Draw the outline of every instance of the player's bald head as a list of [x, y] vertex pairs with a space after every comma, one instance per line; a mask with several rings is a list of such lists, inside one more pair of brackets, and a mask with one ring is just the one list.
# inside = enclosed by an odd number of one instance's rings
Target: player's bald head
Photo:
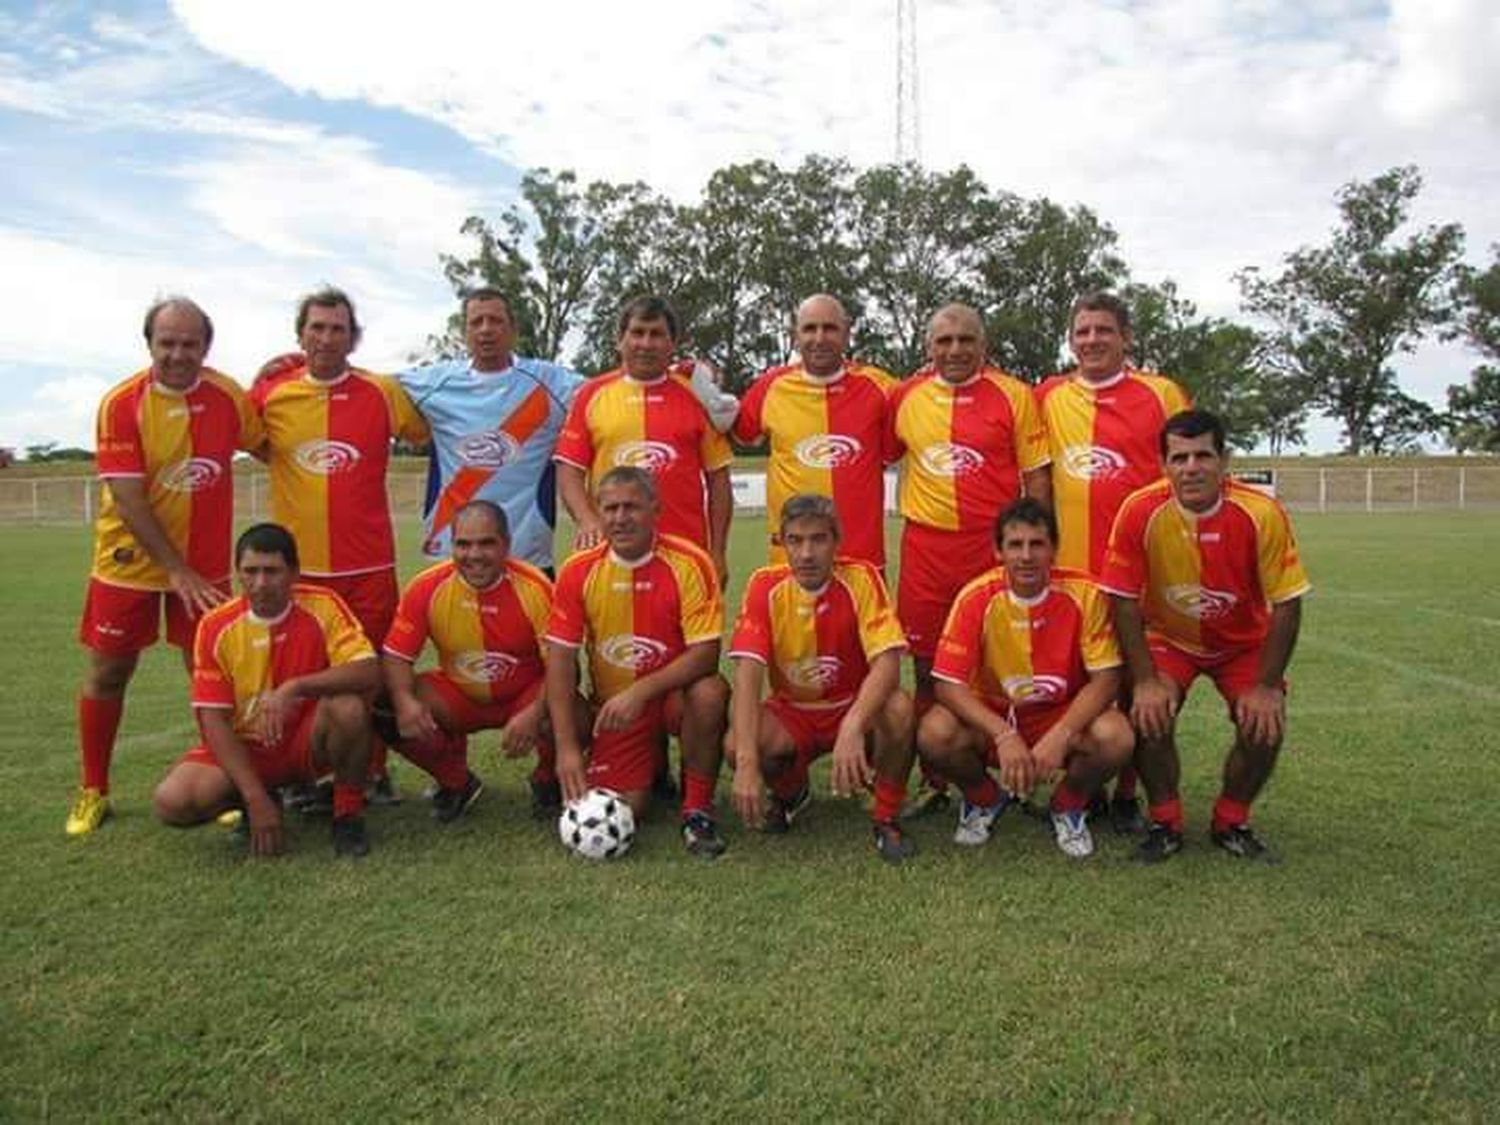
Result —
[[503, 540], [509, 541], [509, 529], [507, 516], [503, 509], [493, 502], [485, 499], [475, 499], [466, 503], [455, 512], [453, 522], [456, 528], [461, 521], [468, 527], [481, 528], [491, 531]]
[[143, 322], [143, 336], [148, 345], [152, 344], [157, 320], [162, 314], [170, 311], [194, 316], [200, 321], [202, 328], [203, 345], [205, 350], [213, 343], [213, 324], [207, 313], [194, 301], [184, 296], [173, 295], [159, 298], [150, 305], [146, 312]]
[[829, 319], [834, 320], [846, 328], [851, 324], [849, 317], [842, 303], [834, 296], [824, 293], [818, 293], [805, 298], [797, 307], [795, 319], [799, 326], [805, 321]]

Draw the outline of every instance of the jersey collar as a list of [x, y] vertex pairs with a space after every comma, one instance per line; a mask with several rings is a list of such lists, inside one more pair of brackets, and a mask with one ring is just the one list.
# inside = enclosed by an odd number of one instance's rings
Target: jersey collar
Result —
[[287, 604], [281, 612], [272, 618], [265, 618], [260, 616], [252, 609], [247, 609], [247, 617], [256, 624], [271, 627], [281, 624], [288, 618], [293, 608], [293, 599], [289, 598]]
[[343, 372], [334, 378], [326, 380], [315, 377], [309, 367], [305, 372], [305, 379], [314, 385], [322, 387], [332, 387], [342, 384], [351, 377], [353, 373], [351, 368], [346, 367]]
[[799, 359], [799, 371], [802, 378], [806, 381], [816, 386], [827, 386], [842, 381], [848, 373], [848, 360], [843, 361], [837, 371], [827, 376], [818, 376], [809, 372]]
[[1050, 593], [1050, 582], [1035, 595], [1030, 597], [1023, 597], [1007, 586], [1006, 593], [1011, 603], [1019, 607], [1029, 609], [1035, 608], [1043, 603]]
[[642, 567], [654, 558], [657, 546], [657, 540], [653, 539], [650, 547], [642, 556], [634, 560], [627, 560], [618, 555], [611, 546], [608, 553], [611, 562], [625, 569], [632, 570]]
[[201, 370], [190, 385], [184, 388], [172, 387], [161, 380], [154, 366], [151, 369], [151, 383], [153, 390], [173, 397], [184, 397], [197, 390], [204, 380]]
[[1102, 380], [1090, 380], [1081, 375], [1077, 377], [1080, 383], [1091, 390], [1098, 391], [1111, 388], [1124, 381], [1129, 373], [1129, 368], [1124, 368]]

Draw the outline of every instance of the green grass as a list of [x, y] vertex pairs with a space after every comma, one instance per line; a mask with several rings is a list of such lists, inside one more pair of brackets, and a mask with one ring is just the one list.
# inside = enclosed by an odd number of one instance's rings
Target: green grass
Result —
[[[61, 823], [75, 774], [73, 701], [83, 657], [73, 641], [88, 549], [82, 529], [10, 528], [0, 542], [0, 613], [13, 626], [0, 702], [0, 1120], [177, 1119], [820, 1118], [909, 1121], [961, 1117], [1160, 1119], [1490, 1119], [1500, 1105], [1500, 929], [1497, 722], [1500, 717], [1500, 520], [1485, 513], [1302, 516], [1299, 526], [1314, 583], [1293, 675], [1292, 743], [1256, 820], [1289, 860], [1279, 870], [1238, 867], [1202, 842], [1226, 738], [1221, 706], [1201, 684], [1182, 722], [1190, 848], [1163, 869], [1137, 870], [1113, 837], [1088, 864], [1069, 864], [1035, 823], [1007, 817], [988, 848], [964, 853], [947, 842], [948, 818], [915, 827], [923, 855], [904, 871], [885, 868], [869, 852], [861, 810], [823, 795], [791, 836], [774, 840], [731, 828], [731, 851], [715, 866], [688, 861], [666, 820], [650, 822], [626, 862], [599, 867], [572, 860], [526, 813], [522, 767], [497, 762], [490, 735], [474, 740], [489, 790], [467, 820], [440, 831], [417, 800], [371, 814], [376, 852], [361, 865], [333, 862], [322, 822], [294, 822], [288, 859], [246, 863], [219, 828], [171, 832], [149, 818], [149, 788], [192, 737], [181, 668], [166, 649], [150, 652], [132, 689], [114, 773], [118, 818], [91, 840], [65, 842]], [[759, 556], [758, 524], [737, 531], [737, 561], [747, 569]], [[423, 781], [409, 766], [399, 775], [412, 795]]]

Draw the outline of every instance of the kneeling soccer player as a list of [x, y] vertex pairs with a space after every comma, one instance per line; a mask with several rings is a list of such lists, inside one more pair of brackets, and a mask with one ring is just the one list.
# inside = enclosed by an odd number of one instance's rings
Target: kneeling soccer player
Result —
[[379, 684], [379, 668], [373, 650], [350, 610], [337, 595], [323, 588], [298, 583], [298, 550], [291, 534], [277, 524], [262, 523], [245, 530], [235, 546], [235, 568], [242, 595], [206, 613], [196, 633], [191, 699], [204, 740], [175, 764], [155, 790], [155, 807], [160, 820], [179, 827], [202, 823], [241, 803], [248, 817], [251, 852], [255, 855], [278, 855], [283, 849], [281, 813], [266, 789], [334, 774], [333, 846], [337, 855], [359, 857], [370, 850], [363, 817], [370, 732], [364, 696]]
[[[726, 850], [713, 816], [713, 795], [720, 763], [729, 687], [717, 673], [723, 624], [718, 571], [707, 553], [685, 539], [657, 532], [660, 503], [652, 475], [634, 466], [618, 466], [604, 473], [598, 483], [595, 501], [605, 541], [571, 556], [560, 570], [547, 634], [546, 693], [557, 746], [557, 771], [565, 799], [572, 801], [594, 786], [619, 792], [639, 816], [650, 803], [652, 781], [664, 759], [667, 735], [678, 735], [682, 761], [682, 835], [689, 853], [712, 859]], [[591, 747], [585, 764], [585, 733], [574, 712], [579, 648], [587, 646], [594, 707]]]
[[1184, 819], [1179, 793], [1180, 764], [1174, 738], [1176, 715], [1194, 679], [1208, 675], [1229, 707], [1236, 737], [1223, 770], [1223, 788], [1212, 812], [1211, 841], [1234, 857], [1275, 863], [1278, 858], [1248, 826], [1250, 807], [1274, 769], [1286, 728], [1286, 671], [1297, 639], [1302, 596], [1310, 590], [1287, 514], [1274, 498], [1226, 476], [1227, 454], [1224, 424], [1211, 413], [1191, 409], [1169, 417], [1159, 442], [1166, 478], [1130, 494], [1115, 521], [1101, 583], [1112, 597], [1119, 642], [1129, 663], [1133, 685], [1131, 718], [1141, 738], [1138, 765], [1150, 800], [1150, 830], [1135, 854], [1140, 863], [1158, 863], [1181, 850]]
[[[1121, 656], [1110, 625], [1108, 599], [1083, 573], [1053, 569], [1058, 529], [1050, 507], [1026, 497], [1001, 512], [995, 530], [1002, 564], [969, 583], [954, 602], [938, 645], [934, 673], [937, 703], [921, 721], [917, 742], [922, 757], [961, 786], [965, 795], [953, 841], [963, 845], [983, 845], [1000, 813], [1039, 782], [1063, 772], [1051, 798], [1051, 819], [1058, 847], [1071, 858], [1085, 858], [1095, 850], [1085, 811], [1100, 786], [1130, 760], [1134, 740], [1128, 719], [1113, 706], [1120, 686]], [[988, 774], [988, 767], [998, 767], [999, 784]]]
[[[906, 644], [878, 569], [866, 561], [836, 557], [842, 535], [831, 499], [806, 493], [789, 498], [781, 510], [779, 540], [788, 562], [761, 568], [751, 575], [729, 649], [735, 667], [730, 748], [735, 770], [733, 802], [746, 824], [782, 834], [810, 800], [808, 766], [819, 755], [831, 752], [835, 794], [873, 787], [874, 845], [881, 858], [898, 865], [916, 853], [897, 822], [912, 762], [910, 697], [899, 688], [899, 661]], [[761, 700], [765, 669], [770, 668], [771, 697]], [[772, 790], [767, 802], [763, 782]]]

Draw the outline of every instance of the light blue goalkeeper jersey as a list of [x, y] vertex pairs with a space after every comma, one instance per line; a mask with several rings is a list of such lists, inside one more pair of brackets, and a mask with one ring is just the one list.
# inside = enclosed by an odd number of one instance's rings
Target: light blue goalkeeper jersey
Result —
[[510, 524], [511, 554], [541, 567], [552, 567], [556, 498], [553, 452], [567, 409], [583, 378], [563, 366], [535, 359], [514, 356], [511, 366], [502, 372], [477, 372], [464, 360], [442, 361], [399, 373], [397, 377], [429, 424], [432, 436], [424, 514], [427, 525], [423, 548], [429, 556], [448, 556], [452, 515], [462, 504], [473, 499], [488, 499], [503, 508]]

